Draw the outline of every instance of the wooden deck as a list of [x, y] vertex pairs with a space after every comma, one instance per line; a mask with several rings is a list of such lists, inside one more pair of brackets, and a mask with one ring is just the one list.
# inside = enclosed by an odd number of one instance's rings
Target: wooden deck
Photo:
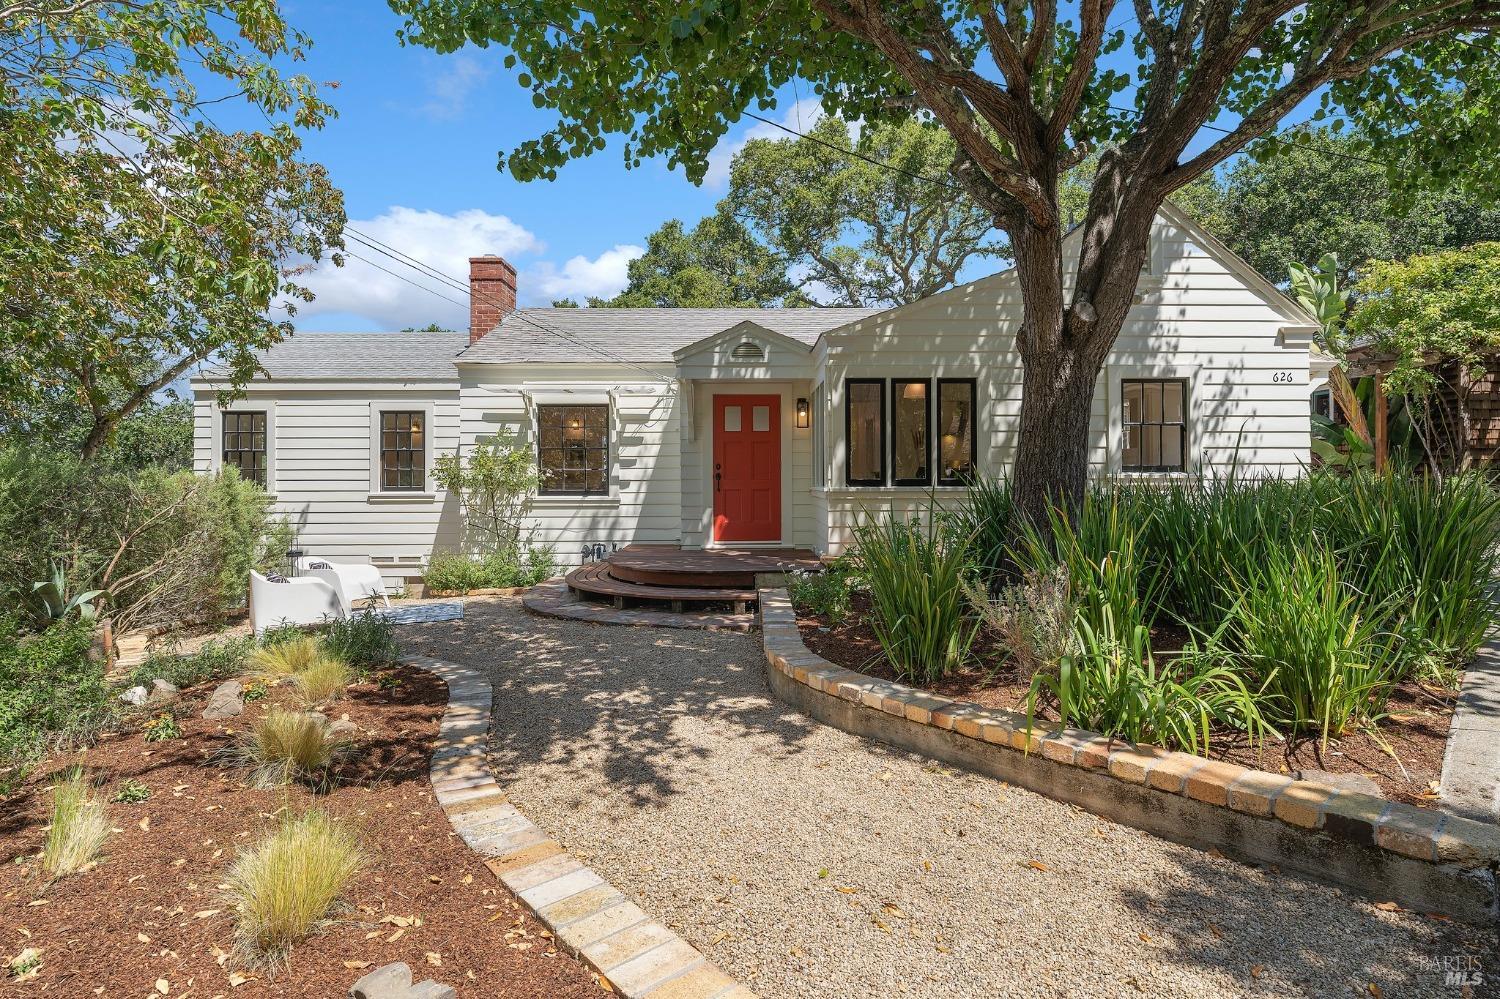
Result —
[[757, 574], [819, 569], [822, 563], [814, 551], [793, 548], [684, 551], [673, 545], [632, 545], [612, 554], [602, 562], [586, 563], [566, 575], [567, 588], [581, 597], [609, 600], [619, 610], [629, 605], [667, 606], [679, 614], [689, 606], [729, 605], [734, 613], [743, 614], [757, 599], [755, 584]]
[[756, 574], [819, 569], [822, 563], [814, 551], [795, 548], [688, 550], [666, 545], [631, 545], [607, 557], [606, 561], [611, 575], [617, 579], [653, 586], [710, 587], [754, 589]]

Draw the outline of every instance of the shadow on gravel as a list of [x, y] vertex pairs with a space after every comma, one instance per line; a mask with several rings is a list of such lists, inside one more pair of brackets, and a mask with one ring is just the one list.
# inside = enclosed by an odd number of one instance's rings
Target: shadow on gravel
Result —
[[[1283, 889], [1291, 876], [1217, 861], [1204, 854], [1186, 852], [1177, 859], [1180, 876], [1122, 892], [1121, 899], [1156, 927], [1157, 944], [1173, 963], [1220, 970], [1241, 984], [1248, 995], [1317, 995], [1317, 984], [1344, 978], [1353, 994], [1373, 996], [1424, 995], [1500, 995], [1500, 940], [1496, 934], [1429, 917], [1404, 946], [1385, 950], [1376, 962], [1349, 966], [1336, 955], [1370, 956], [1363, 939], [1339, 939], [1376, 928], [1346, 919], [1319, 924], [1309, 920], [1309, 898]], [[1472, 957], [1483, 967], [1484, 986], [1467, 990], [1446, 983], [1444, 967], [1463, 965]], [[1385, 914], [1351, 896], [1342, 896], [1340, 907], [1367, 907], [1370, 922], [1384, 922]], [[1267, 876], [1279, 883], [1279, 890], [1268, 890]]]
[[758, 635], [628, 627], [557, 621], [527, 614], [516, 600], [467, 602], [464, 621], [409, 625], [397, 630], [404, 651], [459, 661], [489, 671], [495, 690], [495, 719], [489, 758], [499, 782], [541, 760], [557, 765], [584, 758], [637, 805], [658, 804], [679, 791], [676, 781], [709, 753], [674, 731], [680, 719], [705, 720], [733, 737], [751, 740], [758, 754], [793, 755], [817, 724], [776, 701], [766, 682]]

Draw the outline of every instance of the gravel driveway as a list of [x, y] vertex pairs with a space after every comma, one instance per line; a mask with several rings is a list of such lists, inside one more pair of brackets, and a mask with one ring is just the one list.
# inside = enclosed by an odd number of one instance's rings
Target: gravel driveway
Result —
[[1500, 979], [1495, 935], [1376, 907], [1291, 876], [1257, 870], [1167, 842], [993, 779], [941, 767], [923, 758], [823, 726], [775, 701], [766, 683], [758, 636], [603, 626], [530, 617], [514, 599], [469, 601], [464, 622], [401, 628], [406, 648], [487, 669], [496, 689], [496, 724], [491, 759], [498, 780], [526, 815], [761, 996], [987, 996], [1462, 995], [1426, 962], [1478, 955], [1489, 980]]

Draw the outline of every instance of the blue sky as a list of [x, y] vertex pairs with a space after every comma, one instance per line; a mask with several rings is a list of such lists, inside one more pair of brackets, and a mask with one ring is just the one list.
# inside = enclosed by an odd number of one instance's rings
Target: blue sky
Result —
[[[522, 305], [548, 304], [554, 297], [612, 293], [623, 285], [625, 262], [643, 246], [647, 235], [669, 217], [697, 221], [724, 193], [722, 172], [701, 188], [657, 162], [627, 171], [616, 147], [565, 166], [556, 182], [520, 183], [495, 169], [497, 152], [541, 132], [553, 119], [532, 106], [529, 94], [502, 65], [503, 50], [470, 48], [450, 56], [399, 44], [395, 34], [402, 21], [382, 3], [346, 3], [294, 0], [282, 8], [291, 23], [314, 38], [310, 57], [299, 69], [316, 80], [338, 82], [331, 95], [340, 117], [305, 138], [307, 157], [324, 163], [345, 196], [352, 225], [462, 278], [469, 253], [499, 252], [518, 267]], [[315, 275], [311, 283], [319, 298], [296, 318], [300, 329], [378, 330], [437, 321], [461, 328], [467, 312], [353, 260], [342, 272]], [[725, 165], [732, 146], [749, 130], [740, 127], [717, 159]], [[383, 264], [391, 263], [351, 244], [353, 249]]]
[[[469, 255], [494, 251], [518, 266], [521, 305], [544, 305], [561, 296], [611, 295], [624, 285], [627, 260], [640, 253], [648, 234], [670, 217], [695, 222], [724, 194], [729, 157], [749, 136], [782, 136], [768, 125], [751, 123], [733, 129], [715, 152], [708, 182], [699, 187], [658, 161], [627, 171], [616, 144], [586, 159], [566, 164], [555, 182], [520, 183], [495, 169], [496, 153], [544, 131], [554, 120], [550, 112], [533, 108], [529, 94], [503, 66], [504, 50], [471, 47], [450, 55], [400, 45], [395, 34], [402, 21], [383, 3], [288, 0], [282, 10], [292, 24], [314, 38], [309, 59], [297, 68], [316, 80], [338, 84], [329, 94], [340, 116], [306, 138], [306, 156], [325, 164], [344, 193], [351, 226], [463, 280]], [[437, 322], [455, 329], [466, 326], [466, 306], [442, 300], [355, 259], [342, 269], [324, 266], [308, 280], [318, 300], [301, 308], [295, 324], [302, 330], [382, 330]], [[819, 110], [813, 101], [794, 102], [790, 92], [775, 116], [801, 131], [810, 126]], [[414, 280], [418, 276], [352, 243], [351, 249]], [[983, 260], [965, 270], [973, 278], [999, 265]], [[1117, 17], [1112, 26], [1123, 27], [1130, 18]], [[1134, 62], [1122, 52], [1115, 60]]]

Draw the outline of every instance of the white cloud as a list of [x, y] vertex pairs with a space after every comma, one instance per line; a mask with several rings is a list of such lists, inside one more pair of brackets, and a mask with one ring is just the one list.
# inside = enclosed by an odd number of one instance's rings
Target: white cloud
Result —
[[521, 296], [526, 303], [538, 302], [544, 304], [560, 298], [570, 297], [581, 301], [589, 296], [611, 297], [623, 290], [628, 282], [628, 264], [645, 253], [644, 247], [628, 244], [618, 244], [591, 260], [582, 255], [572, 257], [559, 268], [550, 262], [544, 261], [535, 264], [518, 278]]
[[[453, 278], [467, 288], [469, 257], [493, 253], [514, 261], [521, 254], [541, 252], [545, 247], [534, 234], [505, 216], [474, 209], [447, 214], [395, 206], [375, 218], [350, 220], [345, 242], [349, 250], [370, 262], [347, 256], [345, 266], [339, 269], [326, 261], [301, 281], [317, 295], [314, 302], [299, 306], [299, 319], [329, 313], [355, 314], [390, 330], [436, 322], [452, 329], [466, 329], [468, 322], [467, 294], [359, 243], [353, 236], [358, 232]], [[435, 290], [453, 303], [412, 285], [411, 281]]]
[[445, 70], [426, 81], [426, 87], [431, 99], [422, 106], [422, 112], [430, 116], [445, 119], [457, 117], [463, 112], [470, 94], [490, 77], [492, 71], [473, 57], [465, 55], [457, 55], [444, 58]]
[[[709, 164], [704, 180], [704, 185], [711, 188], [722, 188], [728, 185], [732, 158], [753, 139], [788, 139], [793, 138], [785, 131], [761, 122], [756, 122], [736, 138], [724, 137], [709, 155]], [[806, 98], [794, 103], [780, 120], [781, 124], [799, 133], [807, 133], [825, 114], [818, 98]]]

